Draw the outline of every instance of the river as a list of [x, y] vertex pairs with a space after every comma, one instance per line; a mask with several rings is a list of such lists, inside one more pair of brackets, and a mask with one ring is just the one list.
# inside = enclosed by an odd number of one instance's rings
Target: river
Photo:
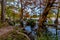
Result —
[[[47, 27], [48, 31], [50, 31], [56, 38], [56, 28], [52, 27]], [[35, 32], [31, 30], [31, 26], [26, 26], [25, 29], [28, 33], [32, 31], [32, 35], [34, 36]], [[60, 30], [57, 30], [57, 32], [58, 40], [60, 40]], [[38, 22], [36, 20], [36, 24], [34, 28], [33, 29], [33, 30], [38, 28]], [[52, 17], [51, 19], [54, 25], [54, 22], [56, 18]], [[58, 22], [60, 23], [60, 18], [58, 18]], [[27, 24], [24, 22], [23, 22], [25, 27], [25, 25]], [[60, 28], [60, 25], [58, 25], [58, 28]], [[34, 19], [34, 18], [33, 17], [33, 19]], [[36, 18], [35, 17], [35, 19], [36, 19]], [[37, 19], [38, 21], [38, 18]]]

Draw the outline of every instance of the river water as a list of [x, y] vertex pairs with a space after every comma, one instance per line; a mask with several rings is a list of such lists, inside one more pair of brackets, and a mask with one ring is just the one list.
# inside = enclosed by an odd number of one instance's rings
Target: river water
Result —
[[[26, 26], [25, 28], [26, 23], [24, 22], [23, 21], [25, 29], [28, 33], [32, 31], [32, 35], [34, 36], [36, 32], [35, 32], [31, 30], [31, 26]], [[56, 28], [52, 27], [47, 27], [48, 31], [50, 31], [56, 38]], [[58, 40], [60, 40], [60, 30], [57, 30], [57, 32]], [[38, 22], [36, 20], [36, 24], [34, 28], [32, 29], [34, 30], [38, 28]], [[51, 18], [54, 25], [55, 18]], [[60, 17], [58, 20], [60, 24]], [[58, 28], [60, 28], [60, 25], [58, 25]]]
[[[48, 31], [50, 31], [52, 34], [52, 36], [56, 37], [56, 28], [52, 27], [47, 27]], [[58, 40], [60, 40], [60, 30], [57, 30], [57, 32]], [[37, 29], [38, 27], [38, 23], [37, 21], [34, 29]], [[54, 22], [56, 18], [51, 18], [51, 19], [54, 25]], [[30, 27], [26, 27], [26, 29], [32, 31], [30, 30], [31, 28]], [[60, 18], [58, 19], [59, 25], [60, 24]], [[59, 27], [57, 28], [60, 28], [60, 25], [57, 26]], [[55, 39], [54, 38], [54, 40], [55, 40]]]

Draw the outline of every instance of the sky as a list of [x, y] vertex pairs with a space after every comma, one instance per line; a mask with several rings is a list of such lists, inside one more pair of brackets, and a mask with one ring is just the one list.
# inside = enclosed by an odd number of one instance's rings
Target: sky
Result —
[[[40, 4], [41, 5], [41, 9], [39, 5], [36, 5], [38, 6], [33, 9], [30, 8], [34, 7], [34, 4], [31, 5], [27, 5], [25, 11], [29, 12], [30, 15], [37, 14], [35, 15], [40, 15], [38, 14], [43, 13], [44, 9], [46, 6], [44, 6]], [[16, 0], [15, 1], [17, 2], [10, 2], [10, 5], [12, 5], [16, 6], [18, 1]], [[53, 12], [57, 13], [57, 9], [52, 9]], [[54, 6], [60, 6], [58, 4], [54, 4]], [[21, 7], [21, 4], [19, 2], [19, 7]], [[44, 1], [40, 0], [41, 3], [44, 3], [42, 2]], [[55, 1], [57, 2], [58, 0]], [[38, 1], [37, 3], [39, 4]]]

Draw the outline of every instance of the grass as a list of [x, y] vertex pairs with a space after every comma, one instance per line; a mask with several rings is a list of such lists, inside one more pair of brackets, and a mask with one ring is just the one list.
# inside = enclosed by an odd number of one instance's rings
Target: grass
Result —
[[7, 27], [9, 24], [7, 22], [1, 23], [0, 21], [0, 28], [5, 27]]
[[37, 40], [58, 40], [58, 36], [56, 34], [52, 34], [49, 30], [48, 32], [40, 34], [41, 35], [43, 36], [37, 36]]
[[28, 40], [25, 36], [21, 34], [16, 32], [17, 31], [14, 31], [10, 33], [9, 32], [8, 37], [7, 35], [4, 39], [3, 37], [1, 38], [0, 39], [1, 40]]

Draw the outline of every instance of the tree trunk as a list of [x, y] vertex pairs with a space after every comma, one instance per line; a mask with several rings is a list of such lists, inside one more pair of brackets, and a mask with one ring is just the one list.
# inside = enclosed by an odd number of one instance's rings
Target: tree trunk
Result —
[[21, 8], [20, 15], [20, 21], [22, 28], [23, 26], [23, 11], [22, 0], [20, 0], [21, 4]]
[[48, 0], [47, 6], [46, 7], [42, 14], [42, 17], [41, 15], [39, 19], [39, 23], [38, 32], [39, 32], [43, 30], [43, 25], [47, 18], [48, 13], [51, 8], [52, 7], [55, 0]]
[[2, 0], [1, 3], [1, 21], [4, 22], [5, 22], [5, 10], [6, 4], [6, 0]]

